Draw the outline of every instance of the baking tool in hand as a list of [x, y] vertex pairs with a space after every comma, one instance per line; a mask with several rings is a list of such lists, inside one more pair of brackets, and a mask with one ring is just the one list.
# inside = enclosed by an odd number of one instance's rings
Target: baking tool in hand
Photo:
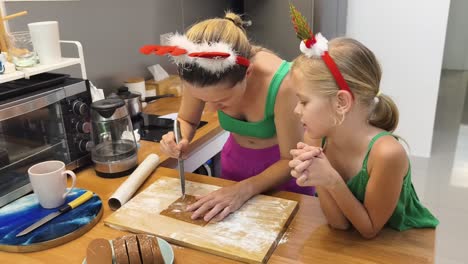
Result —
[[[178, 168], [180, 180], [182, 195], [182, 197], [185, 197], [185, 178], [184, 167], [184, 163], [183, 159], [179, 156], [178, 163]], [[179, 144], [182, 140], [182, 136], [180, 127], [180, 123], [177, 118], [174, 121], [174, 132], [176, 140], [176, 143]]]

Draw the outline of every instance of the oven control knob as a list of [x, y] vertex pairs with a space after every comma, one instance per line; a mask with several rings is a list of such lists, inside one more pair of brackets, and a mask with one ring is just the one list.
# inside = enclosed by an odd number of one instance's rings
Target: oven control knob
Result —
[[79, 115], [83, 116], [88, 114], [89, 108], [87, 104], [81, 101], [78, 100], [73, 102], [72, 107], [73, 112], [77, 115]]
[[84, 133], [89, 134], [91, 131], [91, 123], [89, 122], [78, 121], [76, 124], [76, 130], [80, 133]]
[[84, 140], [80, 140], [78, 144], [78, 147], [81, 152], [87, 152], [91, 151], [91, 150], [93, 146], [92, 142], [88, 140], [82, 139]]

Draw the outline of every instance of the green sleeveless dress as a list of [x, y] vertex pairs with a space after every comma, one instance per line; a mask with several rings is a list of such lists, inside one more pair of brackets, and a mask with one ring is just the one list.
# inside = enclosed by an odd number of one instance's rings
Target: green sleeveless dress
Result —
[[[397, 205], [386, 225], [394, 229], [401, 231], [407, 230], [413, 228], [435, 228], [440, 222], [433, 216], [428, 209], [421, 204], [411, 181], [411, 164], [403, 181], [403, 185]], [[365, 198], [366, 189], [369, 179], [367, 165], [370, 152], [375, 142], [383, 136], [392, 135], [390, 132], [384, 131], [375, 136], [370, 142], [368, 148], [362, 167], [361, 171], [347, 182], [348, 187], [357, 199], [363, 203]]]

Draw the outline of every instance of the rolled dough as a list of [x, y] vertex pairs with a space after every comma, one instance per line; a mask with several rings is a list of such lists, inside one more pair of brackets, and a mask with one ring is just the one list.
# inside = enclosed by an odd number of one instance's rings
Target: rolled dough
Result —
[[164, 210], [159, 214], [169, 217], [186, 222], [197, 225], [201, 226], [205, 226], [208, 222], [207, 222], [201, 218], [194, 220], [191, 219], [192, 212], [185, 211], [187, 206], [196, 202], [196, 200], [195, 196], [185, 194], [185, 198], [181, 197], [171, 204], [167, 209]]

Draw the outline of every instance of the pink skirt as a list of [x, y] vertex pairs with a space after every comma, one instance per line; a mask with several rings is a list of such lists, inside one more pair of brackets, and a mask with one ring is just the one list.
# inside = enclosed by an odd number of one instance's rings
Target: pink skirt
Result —
[[[276, 162], [280, 160], [280, 155], [279, 146], [277, 145], [263, 149], [253, 149], [245, 148], [239, 145], [231, 134], [224, 146], [221, 153], [221, 169], [222, 173], [221, 178], [236, 181], [241, 181], [243, 180], [259, 174]], [[302, 187], [297, 185], [296, 179], [290, 176], [290, 179], [285, 183], [279, 186], [279, 190], [287, 191], [309, 195], [315, 195], [315, 187]]]

